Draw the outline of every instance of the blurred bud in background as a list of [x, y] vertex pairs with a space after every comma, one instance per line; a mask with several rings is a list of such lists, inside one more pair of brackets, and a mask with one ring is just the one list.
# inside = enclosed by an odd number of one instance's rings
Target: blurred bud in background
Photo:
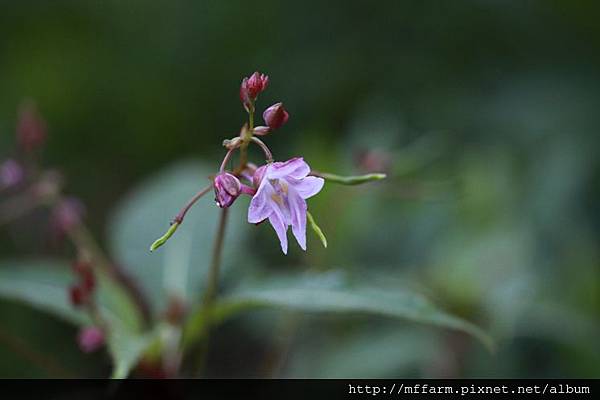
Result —
[[104, 344], [105, 339], [103, 331], [100, 328], [93, 326], [89, 327], [86, 327], [80, 330], [77, 340], [80, 348], [84, 353], [90, 353], [95, 351], [102, 347]]
[[390, 172], [392, 164], [392, 156], [389, 152], [379, 149], [362, 149], [355, 153], [354, 161], [357, 168], [362, 172], [372, 172], [374, 171], [386, 173]]
[[70, 197], [60, 201], [52, 210], [50, 226], [56, 236], [61, 237], [67, 233], [81, 222], [81, 220], [85, 212], [85, 208], [82, 202], [78, 199], [74, 197]]
[[72, 266], [73, 271], [77, 277], [78, 281], [69, 288], [69, 300], [73, 306], [78, 307], [88, 303], [91, 299], [96, 286], [96, 282], [93, 270], [91, 265], [89, 262], [80, 260], [75, 262]]
[[22, 167], [19, 163], [12, 159], [8, 159], [0, 165], [0, 189], [13, 187], [19, 184], [23, 181], [24, 175], [24, 171]]
[[25, 153], [29, 153], [43, 146], [47, 136], [47, 132], [46, 123], [40, 115], [35, 105], [32, 101], [26, 101], [20, 108], [16, 132], [17, 134], [17, 141], [20, 147]]

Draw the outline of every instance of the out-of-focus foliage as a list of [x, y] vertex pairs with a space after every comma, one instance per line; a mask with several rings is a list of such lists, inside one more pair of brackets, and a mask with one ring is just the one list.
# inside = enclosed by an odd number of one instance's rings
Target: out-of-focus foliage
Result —
[[[17, 105], [25, 98], [35, 99], [49, 126], [49, 143], [44, 155], [49, 164], [65, 170], [69, 191], [83, 198], [93, 230], [133, 275], [142, 276], [142, 287], [158, 315], [165, 310], [165, 285], [182, 289], [193, 298], [199, 298], [209, 257], [210, 236], [194, 237], [204, 221], [214, 229], [216, 210], [206, 198], [169, 242], [155, 254], [146, 254], [150, 242], [163, 232], [181, 202], [204, 184], [204, 178], [222, 155], [221, 140], [235, 135], [244, 116], [237, 94], [240, 79], [257, 69], [270, 75], [272, 84], [260, 98], [262, 107], [283, 99], [291, 115], [287, 126], [265, 138], [278, 160], [300, 154], [319, 171], [360, 174], [384, 167], [388, 180], [357, 187], [328, 186], [308, 203], [329, 242], [326, 250], [309, 231], [307, 254], [292, 246], [289, 257], [282, 256], [270, 226], [244, 226], [244, 213], [233, 214], [226, 249], [224, 292], [265, 276], [335, 268], [359, 276], [378, 276], [386, 285], [425, 294], [445, 310], [480, 325], [496, 339], [497, 349], [492, 355], [468, 335], [370, 316], [283, 314], [261, 309], [227, 320], [213, 337], [207, 369], [212, 376], [368, 377], [425, 376], [597, 377], [599, 373], [600, 257], [599, 181], [600, 31], [597, 6], [570, 2], [493, 2], [477, 0], [455, 2], [267, 1], [260, 5], [243, 1], [171, 2], [113, 1], [30, 1], [0, 2], [0, 159], [11, 156]], [[4, 376], [107, 376], [110, 360], [104, 355], [82, 356], [74, 343], [76, 331], [17, 302], [0, 302], [0, 374]], [[54, 259], [65, 254], [65, 248], [49, 243], [43, 215], [35, 214], [0, 230], [1, 259]], [[176, 189], [175, 177], [154, 186], [155, 212], [136, 208], [127, 195], [132, 187], [176, 161], [191, 157], [202, 160], [203, 168], [179, 174], [186, 188]], [[169, 280], [164, 261], [181, 242], [197, 252], [190, 264], [198, 275], [182, 283]], [[114, 221], [131, 217], [147, 219], [147, 227], [134, 238]], [[374, 163], [365, 161], [364, 150], [375, 151]], [[0, 276], [13, 273], [3, 263]]]
[[[153, 253], [149, 252], [149, 245], [168, 225], [181, 206], [197, 191], [211, 182], [207, 179], [214, 171], [199, 163], [185, 162], [170, 168], [144, 184], [119, 204], [109, 226], [110, 247], [118, 262], [140, 286], [152, 307], [153, 314], [158, 315], [167, 309], [169, 297], [175, 297], [188, 305], [198, 304], [202, 296], [219, 213], [210, 194], [195, 205], [168, 245]], [[226, 240], [235, 251], [226, 251], [224, 255], [224, 275], [229, 274], [232, 268], [240, 269], [244, 263], [248, 267], [252, 265], [252, 254], [246, 246], [246, 239], [250, 227], [245, 221], [245, 216], [241, 207], [233, 207]]]

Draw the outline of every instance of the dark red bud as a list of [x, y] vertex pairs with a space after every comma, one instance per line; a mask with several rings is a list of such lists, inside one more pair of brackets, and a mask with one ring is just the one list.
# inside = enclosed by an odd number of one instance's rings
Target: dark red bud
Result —
[[287, 122], [289, 118], [289, 114], [284, 108], [282, 103], [276, 103], [265, 110], [263, 114], [263, 118], [268, 126], [272, 129], [277, 129]]
[[83, 273], [82, 278], [82, 286], [87, 295], [88, 294], [92, 292], [93, 292], [96, 286], [96, 282], [94, 274], [92, 270], [88, 269]]
[[247, 85], [248, 78], [244, 78], [240, 86], [240, 99], [245, 106], [247, 106], [250, 102], [250, 100]]
[[247, 88], [248, 94], [250, 98], [254, 99], [263, 91], [267, 88], [269, 80], [268, 76], [258, 73], [260, 72], [255, 72], [247, 81]]
[[268, 76], [256, 72], [248, 78], [244, 78], [241, 84], [240, 89], [240, 98], [243, 104], [247, 107], [254, 101], [261, 92], [265, 90], [268, 85], [269, 80]]
[[86, 296], [85, 295], [83, 288], [78, 285], [74, 285], [69, 288], [69, 297], [70, 301], [73, 306], [78, 307], [84, 304]]

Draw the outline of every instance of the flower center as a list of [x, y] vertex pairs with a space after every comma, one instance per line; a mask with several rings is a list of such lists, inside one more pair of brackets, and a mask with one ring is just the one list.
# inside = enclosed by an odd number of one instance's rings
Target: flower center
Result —
[[281, 206], [284, 204], [284, 200], [287, 196], [288, 192], [288, 186], [286, 182], [282, 180], [276, 179], [268, 180], [276, 192], [271, 195], [272, 200], [273, 200]]

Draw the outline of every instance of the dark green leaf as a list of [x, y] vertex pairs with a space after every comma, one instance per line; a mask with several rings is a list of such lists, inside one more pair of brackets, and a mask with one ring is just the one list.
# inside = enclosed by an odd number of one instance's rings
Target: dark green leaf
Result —
[[[40, 260], [30, 261], [0, 261], [0, 297], [23, 302], [41, 310], [45, 311], [80, 326], [93, 323], [85, 313], [69, 304], [68, 288], [75, 280], [67, 262]], [[114, 377], [126, 377], [130, 370], [136, 363], [149, 341], [148, 336], [142, 333], [142, 323], [140, 314], [126, 292], [117, 284], [103, 274], [97, 272], [98, 279], [97, 302], [100, 314], [109, 326], [108, 347], [114, 362]]]
[[272, 278], [242, 287], [225, 297], [215, 311], [214, 318], [219, 319], [246, 308], [263, 307], [272, 307], [310, 312], [355, 313], [368, 313], [460, 330], [477, 338], [490, 349], [494, 347], [491, 338], [479, 328], [464, 320], [449, 314], [434, 305], [422, 295], [406, 288], [377, 284], [364, 279], [352, 281], [343, 272], [330, 272], [328, 273], [313, 273]]
[[[210, 193], [200, 200], [189, 210], [184, 221], [178, 227], [177, 231], [159, 251], [150, 252], [148, 247], [156, 238], [168, 228], [170, 222], [180, 209], [198, 190], [207, 185], [209, 176], [216, 171], [192, 160], [173, 166], [159, 173], [137, 187], [118, 205], [109, 225], [109, 239], [112, 252], [121, 266], [139, 283], [151, 306], [154, 314], [158, 315], [164, 311], [171, 295], [193, 304], [200, 299], [204, 287], [203, 283], [210, 259], [219, 212]], [[243, 241], [245, 229], [249, 226], [243, 211], [243, 203], [248, 200], [241, 198], [231, 207], [225, 241], [225, 246], [235, 243], [235, 251], [226, 250], [223, 255], [224, 272], [238, 260], [248, 261], [248, 254], [243, 254]]]

